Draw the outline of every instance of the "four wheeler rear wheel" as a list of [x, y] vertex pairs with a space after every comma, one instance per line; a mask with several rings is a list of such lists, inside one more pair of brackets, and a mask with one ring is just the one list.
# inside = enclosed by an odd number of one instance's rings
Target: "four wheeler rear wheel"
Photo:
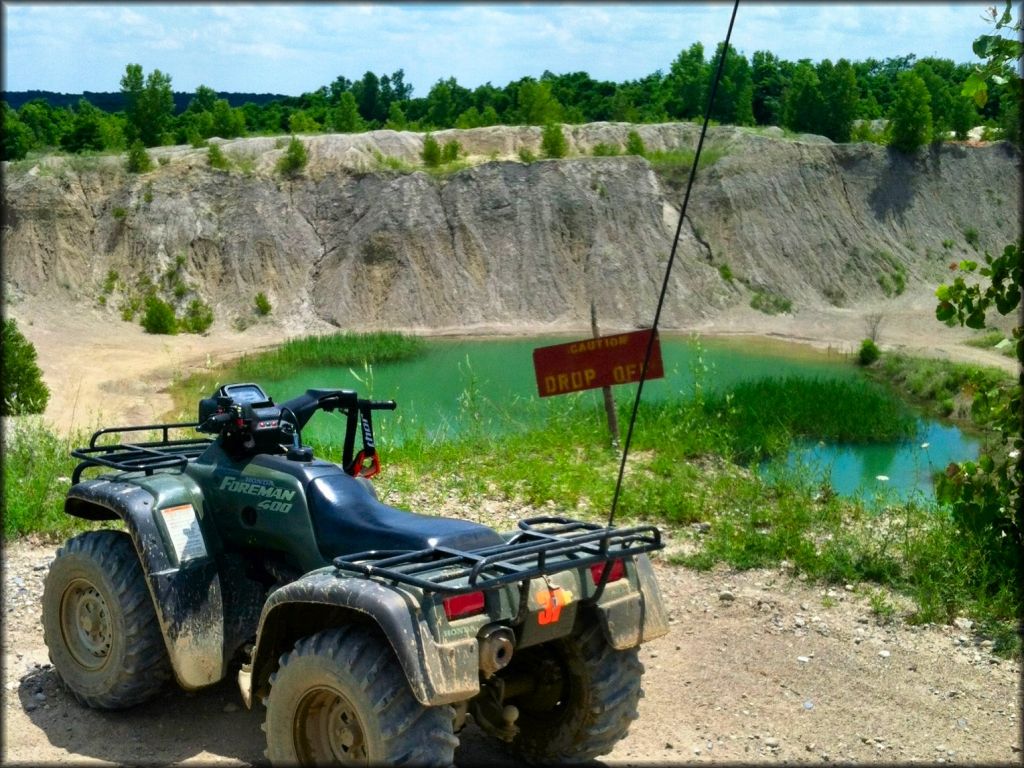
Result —
[[281, 656], [279, 670], [272, 675], [265, 727], [268, 745], [267, 756], [273, 764], [314, 765], [346, 763], [432, 766], [451, 766], [458, 740], [453, 733], [453, 711], [450, 706], [424, 707], [413, 697], [404, 674], [385, 636], [364, 626], [352, 625], [320, 632], [297, 642], [293, 650]]
[[593, 621], [580, 626], [567, 638], [525, 650], [519, 657], [520, 669], [532, 669], [536, 684], [530, 693], [506, 701], [519, 709], [519, 733], [510, 745], [513, 752], [529, 763], [550, 764], [582, 763], [611, 751], [617, 742], [626, 736], [630, 723], [637, 718], [637, 704], [642, 695], [641, 682], [644, 669], [639, 660], [637, 647], [618, 652], [609, 646], [598, 623]]
[[44, 639], [55, 669], [77, 699], [87, 706], [102, 709], [118, 709], [141, 703], [156, 694], [170, 676], [169, 660], [144, 576], [131, 540], [126, 533], [111, 531], [95, 531], [81, 534], [71, 539], [58, 551], [45, 580], [42, 607]]

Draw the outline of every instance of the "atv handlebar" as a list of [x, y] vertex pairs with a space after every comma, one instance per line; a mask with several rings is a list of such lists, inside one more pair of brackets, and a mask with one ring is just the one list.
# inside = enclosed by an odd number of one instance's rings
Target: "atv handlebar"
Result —
[[332, 411], [336, 410], [366, 412], [374, 410], [395, 410], [397, 406], [393, 400], [379, 401], [360, 399], [354, 390], [340, 389], [336, 390], [318, 389], [308, 389], [304, 394], [281, 403], [281, 407], [290, 409], [297, 421], [296, 426], [301, 430], [313, 415], [319, 410]]

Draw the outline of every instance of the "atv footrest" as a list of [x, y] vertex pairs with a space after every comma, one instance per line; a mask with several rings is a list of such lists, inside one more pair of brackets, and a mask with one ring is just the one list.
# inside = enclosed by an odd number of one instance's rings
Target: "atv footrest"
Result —
[[659, 529], [651, 525], [626, 528], [611, 528], [561, 517], [538, 517], [521, 521], [517, 532], [505, 543], [471, 551], [464, 551], [446, 547], [400, 551], [371, 551], [334, 558], [333, 564], [339, 571], [381, 578], [416, 587], [425, 591], [451, 595], [490, 589], [572, 569], [586, 567], [663, 548]]

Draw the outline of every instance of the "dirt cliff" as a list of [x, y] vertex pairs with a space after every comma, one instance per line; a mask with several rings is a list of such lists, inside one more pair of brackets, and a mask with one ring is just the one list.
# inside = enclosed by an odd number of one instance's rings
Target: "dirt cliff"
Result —
[[[233, 170], [210, 169], [205, 148], [173, 147], [152, 150], [156, 168], [139, 175], [124, 172], [122, 157], [58, 158], [4, 165], [4, 294], [12, 304], [43, 299], [96, 306], [111, 269], [126, 283], [109, 293], [103, 311], [119, 322], [118, 305], [139, 277], [175, 284], [183, 301], [196, 296], [213, 306], [218, 326], [251, 317], [255, 293], [263, 291], [273, 304], [272, 321], [294, 328], [480, 329], [520, 323], [556, 328], [583, 325], [594, 300], [604, 323], [625, 327], [649, 323], [678, 218], [680, 178], [634, 156], [586, 157], [598, 143], [623, 146], [628, 130], [638, 130], [648, 150], [693, 149], [699, 128], [691, 124], [633, 125], [599, 123], [565, 128], [571, 156], [564, 160], [521, 163], [520, 150], [539, 153], [540, 129], [500, 127], [438, 132], [438, 141], [458, 140], [467, 156], [463, 169], [441, 175], [418, 171], [422, 134], [392, 131], [303, 137], [310, 159], [302, 175], [288, 180], [274, 170], [286, 142], [264, 137], [219, 142]], [[819, 137], [785, 138], [728, 126], [712, 129], [704, 149], [717, 159], [698, 173], [663, 321], [666, 328], [682, 327], [732, 306], [747, 305], [755, 291], [790, 300], [793, 310], [848, 305], [942, 279], [950, 262], [983, 248], [996, 249], [1019, 232], [1019, 154], [1009, 145], [944, 145], [910, 159], [869, 144], [835, 145]]]

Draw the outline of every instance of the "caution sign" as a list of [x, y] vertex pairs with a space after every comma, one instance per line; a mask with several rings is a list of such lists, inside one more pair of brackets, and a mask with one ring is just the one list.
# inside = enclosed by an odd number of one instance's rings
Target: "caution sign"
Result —
[[[538, 348], [533, 351], [533, 358], [538, 391], [541, 397], [565, 394], [577, 391], [639, 381], [647, 348], [651, 338], [652, 330], [642, 330]], [[659, 339], [656, 334], [646, 375], [647, 380], [664, 377]]]

